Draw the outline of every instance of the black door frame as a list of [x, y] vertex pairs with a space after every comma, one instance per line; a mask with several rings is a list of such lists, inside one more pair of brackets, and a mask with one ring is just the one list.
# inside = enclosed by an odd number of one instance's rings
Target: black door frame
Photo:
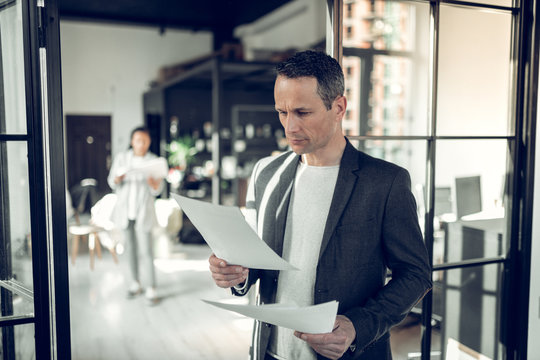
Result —
[[71, 353], [69, 304], [67, 241], [62, 109], [59, 24], [57, 0], [21, 0], [22, 14], [27, 134], [0, 134], [0, 142], [26, 141], [28, 149], [29, 188], [32, 244], [34, 315], [30, 315], [0, 318], [0, 327], [9, 327], [33, 323], [35, 334], [35, 351], [37, 359], [70, 359]]

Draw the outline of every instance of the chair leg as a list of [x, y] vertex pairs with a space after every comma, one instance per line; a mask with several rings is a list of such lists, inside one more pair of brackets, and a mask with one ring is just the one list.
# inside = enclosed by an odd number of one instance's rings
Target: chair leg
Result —
[[73, 235], [72, 242], [71, 257], [71, 261], [73, 265], [75, 265], [76, 259], [78, 252], [79, 244], [80, 240], [80, 236], [78, 235]]
[[94, 233], [91, 234], [94, 236], [95, 247], [97, 256], [100, 259], [102, 259], [102, 254], [100, 240], [98, 234], [94, 232]]
[[109, 248], [109, 250], [112, 256], [113, 260], [115, 264], [118, 264], [118, 259], [117, 255], [114, 244], [113, 246]]
[[90, 255], [90, 269], [92, 270], [94, 269], [94, 265], [95, 247], [95, 240], [93, 235], [92, 233], [88, 235], [88, 243]]

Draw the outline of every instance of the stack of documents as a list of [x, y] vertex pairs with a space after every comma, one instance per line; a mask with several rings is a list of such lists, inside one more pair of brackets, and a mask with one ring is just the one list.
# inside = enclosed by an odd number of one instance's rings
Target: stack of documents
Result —
[[192, 199], [175, 194], [171, 194], [194, 225], [199, 231], [214, 253], [218, 258], [226, 260], [230, 264], [239, 265], [253, 269], [282, 270], [297, 270], [296, 268], [275, 253], [256, 233], [245, 220], [243, 215], [238, 207], [223, 206]]
[[306, 333], [315, 334], [319, 334], [332, 332], [337, 314], [338, 302], [334, 301], [316, 305], [304, 307], [284, 304], [273, 304], [256, 306], [254, 305], [239, 305], [203, 300], [204, 302], [226, 310], [233, 311], [242, 315], [268, 323]]
[[[225, 260], [230, 264], [239, 265], [253, 269], [282, 270], [298, 270], [293, 266], [275, 253], [256, 233], [247, 223], [239, 208], [235, 207], [223, 206], [192, 199], [175, 194], [171, 194], [194, 225], [199, 231], [217, 257]], [[203, 300], [207, 303], [226, 310], [233, 311], [245, 316], [278, 326], [288, 328], [302, 332], [315, 334], [332, 332], [336, 317], [339, 302], [335, 301], [304, 307], [289, 304], [249, 305], [239, 305]]]
[[132, 174], [143, 174], [148, 177], [152, 177], [156, 179], [165, 178], [168, 174], [168, 165], [166, 159], [162, 157], [159, 157], [154, 159], [143, 162], [140, 166], [134, 166], [127, 168], [118, 169], [117, 176], [126, 175], [128, 176]]

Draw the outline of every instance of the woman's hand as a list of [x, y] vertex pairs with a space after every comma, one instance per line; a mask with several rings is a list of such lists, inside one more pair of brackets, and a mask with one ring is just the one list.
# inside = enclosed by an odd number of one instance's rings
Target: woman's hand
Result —
[[149, 185], [152, 189], [157, 190], [162, 180], [162, 178], [154, 179], [156, 178], [150, 177], [147, 180], [147, 181]]
[[126, 175], [124, 174], [120, 176], [116, 176], [114, 179], [114, 183], [117, 184], [121, 183], [124, 179]]

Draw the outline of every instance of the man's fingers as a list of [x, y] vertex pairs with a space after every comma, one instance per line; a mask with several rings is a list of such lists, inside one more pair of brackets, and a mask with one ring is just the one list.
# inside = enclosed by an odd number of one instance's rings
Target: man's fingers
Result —
[[243, 267], [238, 265], [228, 265], [226, 261], [217, 257], [213, 253], [209, 258], [209, 268], [211, 272], [213, 278], [215, 282], [219, 287], [226, 288], [235, 286], [244, 282], [247, 278], [249, 271], [249, 269]]
[[314, 345], [319, 344], [321, 345], [326, 344], [342, 344], [346, 342], [346, 336], [342, 335], [338, 335], [333, 333], [321, 334], [314, 334], [300, 333], [300, 338], [305, 341], [309, 343]]
[[347, 339], [346, 335], [334, 332], [325, 334], [313, 334], [303, 333], [296, 331], [294, 335], [305, 341], [318, 353], [330, 359], [338, 359], [342, 356], [346, 349], [346, 345]]
[[237, 274], [226, 274], [216, 273], [212, 273], [212, 277], [216, 280], [221, 281], [233, 281], [237, 280], [242, 281], [247, 277], [247, 273]]
[[212, 273], [229, 274], [247, 274], [248, 269], [243, 267], [239, 265], [228, 265], [225, 260], [220, 259], [212, 255], [209, 259], [209, 268]]
[[212, 278], [213, 277], [216, 284], [221, 287], [226, 288], [232, 287], [237, 285], [245, 281], [247, 276], [236, 277], [230, 276], [226, 276], [218, 274], [212, 274]]
[[222, 266], [218, 264], [216, 265], [210, 264], [209, 267], [212, 272], [217, 272], [230, 274], [234, 274], [234, 273], [238, 274], [243, 272], [248, 269], [241, 267], [243, 266], [235, 265], [230, 265]]
[[213, 253], [209, 258], [209, 262], [211, 266], [220, 267], [226, 267], [227, 265], [226, 261], [222, 259], [217, 258]]

